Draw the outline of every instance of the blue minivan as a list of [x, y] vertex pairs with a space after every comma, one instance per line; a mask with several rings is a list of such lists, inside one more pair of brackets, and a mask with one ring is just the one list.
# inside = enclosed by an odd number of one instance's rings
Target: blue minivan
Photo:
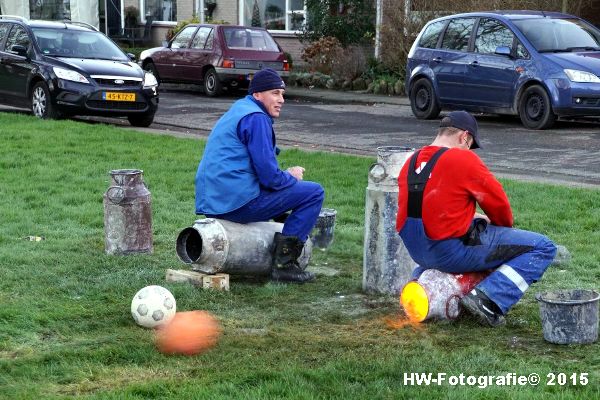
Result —
[[442, 109], [463, 109], [473, 112], [518, 115], [525, 127], [532, 129], [549, 129], [559, 117], [600, 117], [600, 30], [581, 18], [562, 13], [537, 11], [495, 11], [459, 14], [435, 19], [426, 24], [416, 39], [409, 53], [406, 74], [406, 88], [414, 115], [420, 119], [432, 119], [437, 117]]

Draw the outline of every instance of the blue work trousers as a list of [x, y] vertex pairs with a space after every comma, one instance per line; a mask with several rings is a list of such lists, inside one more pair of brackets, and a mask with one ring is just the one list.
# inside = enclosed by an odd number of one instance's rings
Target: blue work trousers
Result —
[[317, 220], [324, 200], [324, 191], [321, 185], [308, 181], [299, 181], [286, 188], [274, 191], [262, 188], [258, 196], [240, 208], [229, 213], [217, 215], [206, 215], [207, 217], [223, 219], [238, 223], [246, 223], [266, 221], [291, 211], [284, 223], [282, 234], [288, 236], [296, 236], [304, 243], [307, 239]]
[[426, 269], [435, 269], [449, 273], [460, 273], [476, 271], [494, 270], [491, 274], [476, 286], [483, 292], [505, 313], [519, 300], [530, 285], [540, 279], [546, 269], [553, 260], [556, 253], [556, 246], [546, 236], [533, 232], [488, 224], [479, 234], [479, 244], [466, 245], [462, 239], [431, 240], [427, 236], [421, 219], [409, 217], [401, 231], [400, 235], [410, 255], [418, 265], [413, 272], [413, 278], [417, 278]]

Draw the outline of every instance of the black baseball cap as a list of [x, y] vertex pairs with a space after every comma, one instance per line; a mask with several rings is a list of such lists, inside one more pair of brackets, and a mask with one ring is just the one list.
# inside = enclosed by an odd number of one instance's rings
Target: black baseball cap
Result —
[[465, 111], [451, 111], [447, 116], [442, 119], [440, 123], [440, 127], [453, 127], [462, 130], [467, 131], [473, 138], [473, 142], [470, 149], [476, 149], [481, 147], [478, 136], [478, 125], [476, 119], [469, 113]]

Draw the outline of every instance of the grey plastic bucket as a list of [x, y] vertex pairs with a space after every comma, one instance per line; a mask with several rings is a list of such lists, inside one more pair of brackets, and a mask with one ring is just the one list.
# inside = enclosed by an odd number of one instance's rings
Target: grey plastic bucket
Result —
[[314, 247], [324, 250], [330, 246], [333, 241], [334, 235], [335, 220], [337, 213], [336, 209], [327, 208], [323, 208], [320, 212], [319, 216], [313, 229], [310, 236]]
[[594, 343], [598, 338], [598, 330], [599, 320], [598, 315], [599, 293], [593, 290], [574, 289], [572, 290], [560, 290], [537, 293], [536, 298], [540, 304], [540, 312], [544, 339], [549, 342], [557, 344], [575, 344]]

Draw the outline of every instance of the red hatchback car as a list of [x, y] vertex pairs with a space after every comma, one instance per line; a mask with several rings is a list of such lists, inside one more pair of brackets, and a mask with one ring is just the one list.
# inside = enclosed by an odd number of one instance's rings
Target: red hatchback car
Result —
[[261, 28], [227, 25], [194, 24], [185, 26], [166, 46], [146, 50], [141, 53], [139, 62], [143, 69], [153, 73], [159, 82], [192, 83], [203, 84], [206, 95], [217, 96], [225, 89], [246, 89], [253, 74], [264, 68], [271, 68], [277, 71], [285, 81], [289, 74], [290, 67], [285, 54], [267, 30]]

